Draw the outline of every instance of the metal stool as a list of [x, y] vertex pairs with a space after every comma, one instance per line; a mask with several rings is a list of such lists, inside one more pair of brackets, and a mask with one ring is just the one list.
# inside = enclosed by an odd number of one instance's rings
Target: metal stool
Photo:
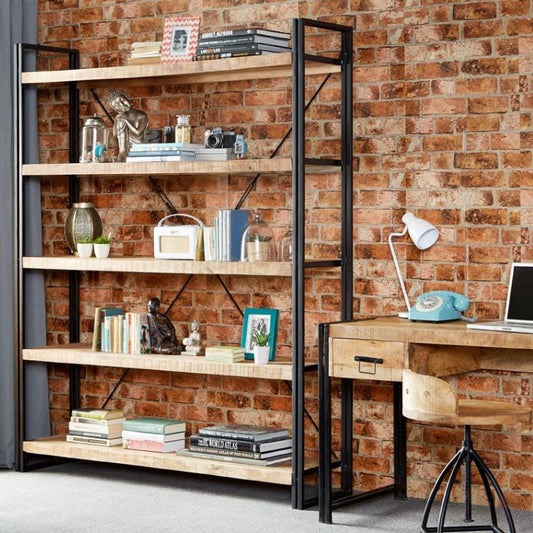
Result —
[[[502, 506], [506, 518], [510, 533], [516, 533], [512, 516], [501, 489], [493, 474], [475, 450], [471, 438], [471, 426], [505, 424], [513, 424], [531, 421], [532, 409], [504, 402], [483, 400], [459, 400], [455, 392], [448, 383], [441, 379], [403, 370], [403, 415], [415, 421], [464, 425], [464, 438], [462, 446], [440, 474], [427, 500], [420, 529], [421, 533], [480, 531], [504, 532], [498, 525], [494, 497], [492, 493], [491, 485]], [[487, 497], [492, 524], [445, 526], [446, 514], [453, 486], [460, 469], [464, 466], [465, 522], [475, 522], [472, 518], [471, 485], [471, 470], [472, 462], [478, 468]], [[438, 517], [438, 525], [430, 528], [427, 524], [431, 509], [438, 492], [447, 477], [448, 478]]]

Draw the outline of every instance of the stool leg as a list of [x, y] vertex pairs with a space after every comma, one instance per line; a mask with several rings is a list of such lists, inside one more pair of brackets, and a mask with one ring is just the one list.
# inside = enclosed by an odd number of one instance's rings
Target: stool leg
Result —
[[444, 496], [442, 500], [439, 515], [437, 532], [442, 533], [444, 530], [444, 526], [445, 518], [449, 501], [451, 494], [452, 489], [456, 479], [458, 473], [462, 465], [466, 461], [468, 461], [469, 451], [468, 449], [463, 447], [461, 450], [461, 453], [456, 462], [448, 480]]
[[[472, 456], [475, 463], [482, 477], [486, 476], [492, 485], [495, 491], [497, 496], [500, 501], [510, 529], [510, 533], [516, 533], [516, 531], [512, 515], [506, 501], [502, 491], [496, 479], [490, 470], [486, 465], [477, 452], [473, 451]], [[489, 498], [489, 506], [492, 502], [491, 509], [491, 514], [493, 517], [493, 525], [497, 527], [496, 516], [492, 494]], [[490, 485], [487, 492], [487, 484], [484, 482], [487, 495], [490, 491]]]
[[439, 489], [448, 474], [459, 460], [459, 465], [462, 458], [463, 449], [461, 448], [448, 463], [442, 471], [436, 481], [426, 503], [423, 516], [421, 528], [421, 532], [424, 533], [427, 531], [427, 524], [432, 506], [437, 494]]
[[465, 460], [464, 487], [465, 511], [465, 515], [464, 522], [473, 522], [472, 515], [472, 503], [471, 480], [471, 465], [472, 461], [471, 452], [473, 452], [473, 447], [471, 437], [470, 425], [465, 425], [464, 430], [464, 436], [463, 447], [467, 448], [469, 452]]

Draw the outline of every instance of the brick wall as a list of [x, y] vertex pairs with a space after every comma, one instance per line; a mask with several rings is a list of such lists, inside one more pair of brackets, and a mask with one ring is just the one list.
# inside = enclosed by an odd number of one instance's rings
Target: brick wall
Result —
[[[422, 253], [406, 241], [397, 244], [410, 298], [428, 290], [445, 289], [466, 293], [474, 302], [468, 314], [484, 318], [502, 317], [510, 261], [533, 261], [531, 226], [533, 221], [532, 124], [533, 21], [531, 1], [442, 2], [438, 0], [382, 0], [282, 1], [189, 0], [130, 1], [41, 0], [39, 43], [70, 46], [80, 49], [82, 67], [123, 65], [131, 41], [160, 38], [165, 15], [190, 13], [202, 16], [202, 29], [211, 30], [257, 24], [288, 31], [292, 16], [320, 18], [354, 26], [354, 146], [356, 157], [354, 164], [354, 307], [358, 317], [393, 313], [404, 308], [387, 243], [387, 234], [400, 228], [402, 213], [412, 211], [440, 227], [439, 243]], [[115, 405], [122, 405], [129, 415], [154, 414], [188, 419], [191, 431], [206, 423], [237, 420], [290, 426], [290, 393], [285, 382], [168, 374], [131, 370], [116, 394]], [[125, 89], [138, 105], [148, 112], [153, 128], [173, 123], [175, 113], [191, 113], [194, 140], [200, 140], [204, 128], [222, 124], [242, 130], [250, 141], [251, 154], [268, 156], [291, 123], [290, 79]], [[93, 201], [116, 241], [114, 254], [151, 254], [151, 230], [166, 211], [146, 178], [93, 178], [81, 180], [82, 199]], [[355, 485], [365, 489], [390, 482], [392, 466], [390, 385], [363, 382], [355, 388]], [[512, 506], [533, 510], [533, 439], [530, 428], [503, 427], [475, 433], [478, 447], [497, 475]], [[185, 281], [182, 277], [90, 274], [82, 275], [83, 340], [89, 340], [94, 306], [102, 301], [140, 311], [152, 295], [168, 304]], [[241, 318], [214, 279], [196, 276], [170, 314], [181, 338], [186, 334], [188, 321], [198, 318], [205, 339], [239, 342]], [[424, 497], [436, 474], [461, 440], [457, 429], [409, 423], [409, 495]], [[218, 208], [235, 204], [249, 179], [233, 176], [226, 178], [160, 178], [158, 182], [178, 208], [210, 221]], [[315, 256], [337, 257], [338, 251], [338, 182], [336, 175], [312, 176], [307, 189], [308, 212], [308, 251]], [[290, 353], [290, 282], [271, 278], [251, 279], [241, 277], [226, 280], [241, 306], [275, 307], [281, 310], [279, 353]], [[454, 379], [462, 396], [499, 398], [531, 405], [531, 374], [482, 372]], [[39, 111], [42, 161], [65, 161], [66, 93], [56, 89], [43, 92]], [[291, 177], [263, 177], [243, 207], [260, 209], [279, 239], [290, 223]], [[338, 319], [339, 285], [336, 277], [322, 274], [307, 280], [309, 358], [314, 356], [315, 324]], [[62, 230], [68, 203], [68, 180], [54, 178], [43, 181], [43, 203], [46, 208], [44, 239], [47, 253], [66, 253]], [[334, 149], [338, 81], [334, 79], [318, 99], [309, 133], [309, 153], [324, 155]], [[48, 277], [49, 342], [67, 342], [67, 277], [56, 273]], [[89, 368], [83, 370], [82, 392], [85, 404], [99, 406], [121, 374], [120, 370]], [[51, 405], [56, 432], [64, 432], [68, 415], [66, 368], [56, 365], [51, 371]], [[90, 94], [82, 92], [82, 116], [99, 111]], [[316, 415], [316, 381], [309, 379], [309, 410]], [[309, 46], [320, 50], [336, 44], [313, 36]], [[41, 58], [43, 68], [64, 66], [59, 59]], [[310, 426], [308, 433], [311, 454], [317, 437]], [[96, 93], [105, 100], [105, 90]]]

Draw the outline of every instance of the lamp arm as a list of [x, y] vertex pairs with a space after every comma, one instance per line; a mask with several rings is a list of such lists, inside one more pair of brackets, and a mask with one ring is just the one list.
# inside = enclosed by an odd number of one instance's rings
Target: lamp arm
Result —
[[399, 265], [394, 248], [392, 240], [393, 237], [401, 237], [405, 236], [408, 230], [406, 225], [404, 229], [401, 233], [393, 233], [389, 234], [388, 240], [391, 253], [396, 270], [398, 279], [400, 284], [408, 312], [410, 309], [410, 305], [408, 297]]

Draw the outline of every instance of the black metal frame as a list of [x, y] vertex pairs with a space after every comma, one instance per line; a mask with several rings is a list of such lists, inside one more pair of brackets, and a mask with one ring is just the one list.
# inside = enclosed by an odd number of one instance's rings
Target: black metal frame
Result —
[[[337, 165], [341, 171], [342, 218], [341, 259], [321, 262], [319, 266], [335, 266], [341, 268], [342, 298], [341, 319], [346, 320], [352, 319], [353, 266], [352, 229], [352, 173], [353, 169], [352, 120], [352, 28], [335, 24], [302, 19], [293, 19], [293, 114], [292, 127], [280, 144], [292, 133], [293, 145], [293, 254], [292, 276], [293, 308], [293, 374], [292, 378], [293, 456], [292, 507], [300, 509], [317, 504], [318, 496], [306, 497], [304, 481], [306, 477], [317, 473], [317, 467], [305, 469], [304, 460], [304, 442], [305, 438], [304, 417], [307, 412], [305, 405], [305, 372], [317, 370], [317, 365], [306, 365], [304, 359], [305, 346], [304, 341], [305, 316], [304, 287], [306, 269], [318, 266], [317, 262], [305, 261], [305, 181], [307, 165]], [[305, 103], [306, 60], [341, 66], [341, 153], [339, 159], [331, 160], [305, 158], [305, 112], [330, 77], [326, 76], [309, 102]], [[22, 173], [23, 151], [22, 140], [23, 94], [21, 61], [15, 61], [15, 108], [18, 112], [18, 119], [15, 124], [16, 200], [18, 223], [15, 231], [17, 272], [15, 287], [15, 301], [17, 309], [16, 330], [16, 363], [17, 367], [16, 404], [18, 414], [17, 425], [17, 469], [26, 470], [26, 454], [22, 453], [24, 414], [23, 390], [24, 378], [22, 355], [23, 340], [22, 327], [22, 285], [23, 281], [22, 260], [23, 253], [22, 246], [23, 229], [22, 224]], [[305, 32], [307, 27], [340, 33], [341, 49], [338, 58], [310, 55], [305, 52]], [[79, 155], [79, 97], [76, 83], [69, 84], [70, 112], [69, 146], [71, 162], [77, 162]], [[80, 339], [79, 304], [79, 272], [70, 272], [69, 295], [70, 320], [69, 333], [71, 343]], [[69, 54], [70, 69], [79, 68], [79, 51], [52, 47], [20, 44], [16, 49], [16, 56], [30, 50]], [[79, 365], [70, 365], [70, 408], [77, 408], [79, 401]], [[69, 183], [70, 203], [76, 202], [79, 197], [79, 182], [77, 176], [72, 176]], [[257, 180], [257, 175], [250, 184], [236, 208], [239, 208]]]
[[[70, 69], [79, 69], [79, 50], [23, 43], [14, 44], [13, 80], [14, 84], [14, 99], [13, 104], [16, 115], [14, 122], [14, 204], [15, 208], [14, 227], [14, 286], [15, 322], [14, 326], [15, 356], [15, 465], [17, 470], [24, 471], [30, 467], [23, 449], [25, 416], [24, 393], [25, 374], [22, 353], [24, 345], [24, 275], [22, 267], [22, 258], [24, 254], [24, 227], [23, 223], [24, 195], [24, 186], [21, 166], [24, 162], [24, 140], [23, 136], [25, 112], [24, 101], [24, 88], [22, 84], [22, 76], [25, 53], [45, 52], [68, 55]], [[70, 162], [77, 162], [79, 158], [79, 95], [76, 83], [69, 83], [69, 144]], [[71, 342], [78, 342], [80, 333], [79, 304], [79, 272], [72, 272], [69, 278], [69, 333]], [[70, 365], [70, 385], [69, 390], [71, 407], [79, 405], [79, 374], [77, 365]], [[69, 178], [69, 195], [71, 204], [79, 200], [79, 184], [76, 175]], [[32, 463], [31, 468], [48, 465], [49, 461], [36, 464]]]
[[[293, 508], [301, 509], [317, 503], [317, 496], [305, 498], [305, 476], [316, 473], [316, 468], [306, 469], [304, 464], [305, 442], [304, 414], [305, 408], [305, 373], [306, 369], [304, 360], [305, 302], [305, 270], [313, 264], [305, 261], [305, 188], [306, 166], [325, 162], [322, 160], [307, 159], [305, 153], [305, 64], [306, 60], [325, 62], [341, 66], [341, 160], [329, 162], [340, 166], [342, 175], [342, 233], [341, 252], [342, 305], [341, 314], [344, 321], [352, 318], [353, 255], [352, 240], [352, 177], [353, 163], [352, 124], [353, 120], [352, 103], [352, 56], [353, 52], [352, 37], [353, 32], [352, 28], [335, 24], [304, 19], [294, 19], [293, 24], [293, 142], [292, 150], [293, 162], [293, 261], [292, 269], [293, 290], [293, 387], [292, 404], [293, 426], [293, 465], [292, 502]], [[340, 33], [341, 47], [340, 55], [337, 59], [307, 54], [305, 46], [305, 28], [316, 28]]]
[[[353, 431], [353, 380], [343, 378], [341, 384], [341, 447], [340, 460], [332, 449], [331, 420], [331, 386], [329, 374], [329, 324], [319, 324], [319, 331], [319, 449], [319, 522], [332, 523], [332, 510], [341, 507], [393, 492], [396, 498], [406, 498], [406, 480], [407, 476], [406, 457], [406, 421], [402, 414], [402, 382], [393, 382], [393, 402], [394, 483], [375, 489], [354, 494], [353, 487], [353, 467], [352, 463], [353, 449], [352, 439]], [[332, 489], [332, 470], [340, 467], [340, 490], [334, 493]]]
[[[503, 493], [496, 479], [488, 467], [475, 450], [471, 438], [471, 428], [468, 424], [464, 426], [464, 436], [462, 446], [441, 472], [426, 502], [420, 532], [425, 533], [483, 531], [491, 531], [495, 533], [504, 533], [498, 524], [494, 498], [492, 494], [490, 485], [492, 485], [503, 509], [509, 528], [509, 533], [516, 533], [513, 519]], [[445, 526], [445, 520], [452, 489], [460, 469], [464, 465], [465, 516], [464, 523], [475, 522], [472, 518], [471, 485], [471, 462], [476, 465], [484, 486], [488, 501], [491, 519], [491, 524]], [[438, 526], [427, 527], [427, 523], [434, 501], [440, 488], [449, 473], [449, 476], [437, 520]]]

